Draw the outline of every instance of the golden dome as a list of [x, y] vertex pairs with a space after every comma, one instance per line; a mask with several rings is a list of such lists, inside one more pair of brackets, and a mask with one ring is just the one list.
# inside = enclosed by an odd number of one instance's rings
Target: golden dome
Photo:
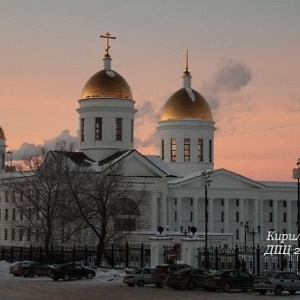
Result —
[[83, 89], [81, 97], [82, 99], [99, 98], [113, 98], [128, 99], [132, 100], [132, 95], [131, 90], [128, 84], [124, 78], [119, 74], [112, 70], [105, 69], [100, 71], [95, 74], [88, 80]]
[[0, 137], [1, 139], [5, 139], [5, 135], [3, 130], [0, 126]]
[[189, 118], [200, 119], [209, 121], [213, 121], [212, 113], [210, 108], [208, 104], [204, 98], [198, 92], [191, 88], [182, 88], [173, 94], [167, 101], [163, 109], [162, 113], [160, 117], [160, 121], [164, 121], [184, 119]]

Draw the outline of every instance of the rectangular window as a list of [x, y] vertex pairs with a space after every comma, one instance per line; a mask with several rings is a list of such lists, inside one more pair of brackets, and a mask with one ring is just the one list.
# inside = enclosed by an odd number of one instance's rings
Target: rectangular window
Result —
[[161, 154], [162, 160], [164, 160], [165, 154], [165, 148], [164, 139], [162, 139], [161, 144]]
[[7, 222], [8, 218], [8, 209], [5, 209], [5, 219]]
[[236, 239], [239, 240], [239, 229], [236, 229]]
[[19, 240], [22, 241], [23, 239], [23, 230], [21, 227], [19, 230]]
[[190, 139], [186, 138], [184, 140], [184, 161], [190, 161]]
[[8, 229], [5, 229], [4, 232], [4, 240], [8, 240]]
[[190, 214], [190, 222], [193, 222], [193, 211], [191, 211]]
[[16, 220], [16, 209], [14, 209], [16, 208], [12, 209], [12, 220]]
[[7, 203], [9, 200], [9, 195], [8, 191], [5, 191], [5, 202]]
[[193, 206], [193, 198], [191, 198], [191, 206]]
[[203, 160], [203, 139], [198, 139], [197, 152], [198, 158], [198, 162], [202, 162]]
[[116, 140], [118, 141], [122, 141], [122, 118], [116, 118]]
[[81, 141], [84, 142], [85, 140], [85, 123], [83, 117], [81, 120], [81, 127], [80, 125], [81, 133]]
[[239, 199], [236, 199], [236, 205], [238, 208], [239, 204]]
[[283, 203], [283, 207], [287, 207], [287, 201], [284, 200]]
[[287, 214], [285, 213], [283, 213], [283, 222], [287, 222]]
[[101, 117], [97, 117], [96, 119], [95, 117], [95, 140], [97, 141], [101, 141], [102, 139], [102, 119]]
[[176, 162], [176, 139], [171, 139], [171, 162]]
[[209, 162], [212, 162], [212, 155], [213, 151], [212, 146], [212, 140], [209, 140]]
[[16, 199], [16, 192], [14, 189], [12, 192], [12, 202], [15, 203]]
[[239, 212], [236, 212], [236, 222], [239, 222]]
[[11, 240], [14, 241], [15, 239], [15, 229], [13, 228], [11, 232]]
[[273, 201], [271, 200], [269, 200], [269, 207], [273, 207]]
[[224, 206], [224, 199], [221, 199], [221, 206]]
[[27, 231], [27, 241], [30, 241], [31, 239], [31, 234], [29, 228]]
[[177, 222], [177, 211], [175, 211], [174, 216], [175, 222]]
[[273, 213], [269, 213], [269, 222], [273, 222]]
[[131, 120], [131, 141], [133, 144], [134, 138], [134, 120]]
[[174, 204], [176, 207], [177, 203], [177, 198], [174, 198]]
[[221, 211], [221, 222], [224, 222], [224, 213], [225, 212]]

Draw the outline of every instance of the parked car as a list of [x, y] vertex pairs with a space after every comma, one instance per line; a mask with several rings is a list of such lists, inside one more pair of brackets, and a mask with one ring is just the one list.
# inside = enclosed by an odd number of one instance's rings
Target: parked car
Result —
[[151, 277], [154, 283], [157, 288], [162, 288], [166, 286], [167, 286], [167, 281], [169, 276], [173, 273], [183, 269], [192, 268], [190, 265], [184, 264], [160, 264], [162, 265], [157, 265], [153, 271]]
[[263, 274], [260, 276], [255, 278], [254, 283], [254, 290], [259, 292], [261, 295], [265, 295], [268, 291], [273, 292], [277, 295], [281, 295], [283, 291], [289, 291], [290, 294], [294, 294], [300, 290], [300, 277], [294, 272], [287, 272], [281, 271], [283, 272], [276, 272], [269, 274]]
[[189, 269], [183, 269], [179, 271], [169, 275], [169, 277], [167, 283], [168, 287], [170, 287], [176, 289], [187, 289], [202, 288], [203, 286], [203, 278], [210, 273], [207, 270], [203, 269], [191, 268], [187, 268]]
[[15, 276], [19, 276], [23, 275], [22, 272], [22, 267], [25, 267], [29, 265], [30, 264], [35, 263], [32, 261], [19, 261], [14, 263], [10, 266], [9, 271], [9, 273]]
[[125, 274], [124, 276], [123, 283], [127, 284], [129, 286], [134, 287], [136, 284], [138, 287], [142, 287], [146, 284], [153, 284], [153, 281], [151, 277], [151, 273], [153, 272], [154, 268], [141, 268], [139, 269], [135, 269], [125, 270]]
[[62, 264], [64, 265], [59, 265], [50, 270], [50, 277], [55, 281], [62, 279], [66, 281], [66, 280], [75, 279], [81, 279], [83, 278], [92, 279], [96, 274], [95, 270], [91, 269], [79, 264]]
[[225, 292], [229, 292], [233, 289], [241, 289], [243, 292], [249, 289], [253, 290], [254, 277], [250, 274], [244, 271], [236, 270], [224, 270], [222, 271], [215, 271], [208, 275], [204, 278], [203, 285], [204, 289], [207, 289], [213, 291], [220, 289]]
[[47, 264], [37, 262], [33, 262], [22, 266], [20, 268], [20, 274], [24, 276], [25, 277], [31, 277], [31, 278], [35, 276], [50, 276], [50, 272], [52, 268], [52, 267]]

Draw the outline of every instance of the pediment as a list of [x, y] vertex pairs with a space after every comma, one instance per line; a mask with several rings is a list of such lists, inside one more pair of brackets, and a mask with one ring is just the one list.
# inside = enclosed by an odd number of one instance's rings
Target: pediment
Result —
[[[214, 170], [212, 177], [212, 181], [210, 184], [211, 188], [224, 189], [260, 189], [264, 186], [258, 182], [238, 174], [224, 169]], [[188, 175], [178, 178], [169, 181], [170, 187], [175, 186], [179, 186], [183, 188], [192, 188], [190, 189], [198, 188], [203, 186], [203, 180], [201, 176], [200, 177], [200, 172], [194, 174]]]

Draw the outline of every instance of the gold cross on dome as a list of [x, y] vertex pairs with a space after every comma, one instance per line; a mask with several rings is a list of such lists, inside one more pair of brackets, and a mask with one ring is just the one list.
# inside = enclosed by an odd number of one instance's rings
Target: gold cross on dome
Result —
[[105, 35], [100, 35], [100, 38], [104, 38], [106, 39], [106, 43], [105, 56], [109, 56], [109, 51], [110, 47], [109, 42], [110, 39], [116, 39], [116, 37], [112, 36], [111, 35], [108, 31]]

